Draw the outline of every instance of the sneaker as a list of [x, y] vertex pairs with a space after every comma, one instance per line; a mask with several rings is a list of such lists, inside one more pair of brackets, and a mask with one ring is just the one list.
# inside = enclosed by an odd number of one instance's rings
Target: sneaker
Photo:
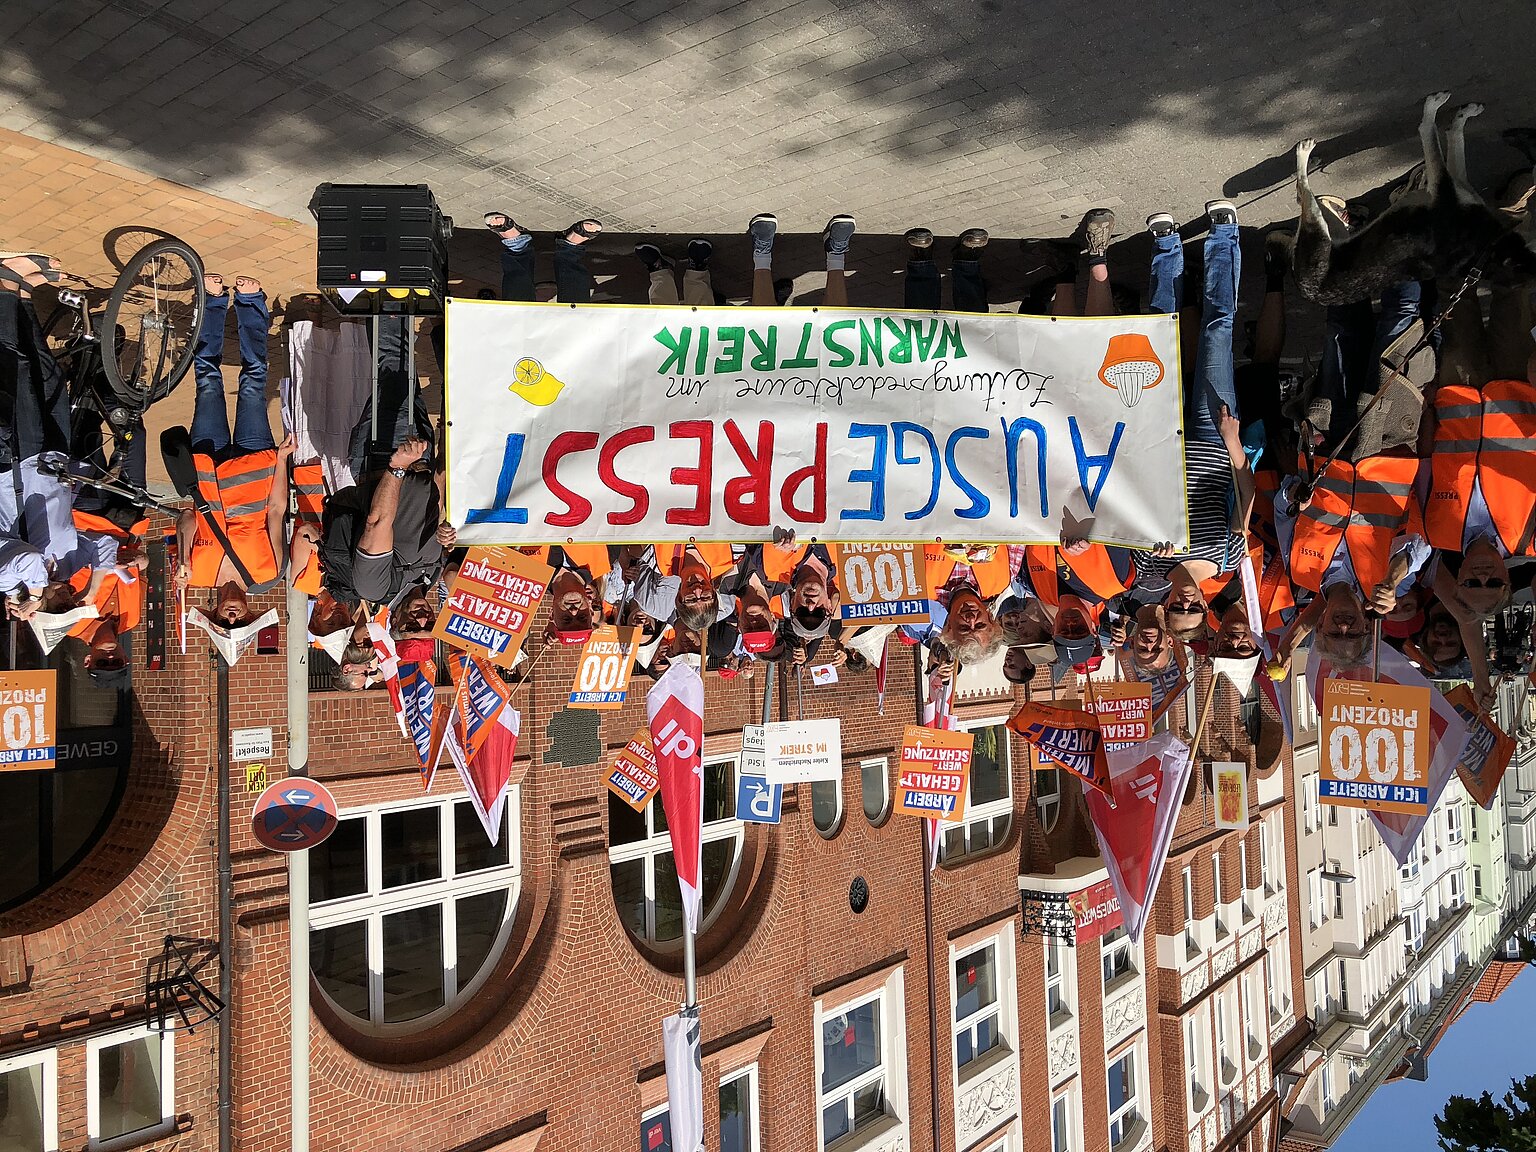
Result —
[[1177, 229], [1176, 223], [1171, 214], [1165, 212], [1153, 214], [1146, 219], [1146, 226], [1148, 230], [1155, 239], [1165, 238], [1175, 233]]
[[777, 217], [770, 213], [759, 213], [750, 220], [747, 231], [753, 242], [753, 254], [759, 256], [771, 254], [777, 229]]
[[774, 281], [773, 285], [776, 304], [780, 306], [786, 306], [794, 293], [794, 280], [790, 278], [779, 278]]
[[989, 234], [984, 228], [968, 228], [960, 234], [952, 250], [952, 260], [979, 261], [989, 241]]
[[1237, 225], [1237, 214], [1236, 207], [1230, 201], [1222, 200], [1217, 200], [1206, 203], [1206, 214], [1212, 226]]
[[706, 270], [713, 251], [713, 247], [710, 241], [702, 238], [693, 238], [687, 246], [687, 256], [691, 266], [695, 270], [702, 271]]
[[840, 213], [832, 217], [823, 230], [824, 249], [828, 254], [846, 256], [851, 239], [856, 229], [855, 219], [852, 215]]
[[1093, 257], [1104, 257], [1111, 240], [1115, 223], [1114, 213], [1109, 208], [1095, 208], [1086, 213], [1079, 226], [1079, 231], [1082, 237], [1081, 253]]
[[928, 259], [934, 240], [933, 233], [929, 229], [922, 227], [915, 227], [906, 231], [903, 238], [909, 249], [909, 259]]
[[657, 245], [649, 243], [640, 243], [635, 246], [635, 254], [645, 266], [648, 273], [654, 273], [660, 270], [671, 266], [671, 262], [663, 254]]

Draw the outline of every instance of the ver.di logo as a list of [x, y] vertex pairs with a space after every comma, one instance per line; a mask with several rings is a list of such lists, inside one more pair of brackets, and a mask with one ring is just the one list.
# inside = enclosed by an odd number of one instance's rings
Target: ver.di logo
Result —
[[1111, 338], [1098, 376], [1105, 386], [1117, 389], [1124, 404], [1132, 408], [1139, 402], [1143, 390], [1157, 387], [1164, 377], [1164, 366], [1154, 351], [1148, 338], [1142, 333], [1122, 333]]
[[566, 384], [545, 369], [540, 360], [524, 356], [517, 361], [514, 368], [514, 381], [508, 385], [508, 390], [530, 404], [541, 407], [552, 405]]

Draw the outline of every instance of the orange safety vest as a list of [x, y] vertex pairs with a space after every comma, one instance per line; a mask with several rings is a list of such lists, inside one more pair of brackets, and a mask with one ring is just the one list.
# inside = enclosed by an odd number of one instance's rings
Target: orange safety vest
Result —
[[976, 563], [970, 563], [951, 557], [940, 544], [926, 544], [924, 548], [924, 561], [930, 595], [935, 597], [950, 581], [959, 567], [968, 567], [975, 579], [977, 594], [984, 600], [991, 600], [1007, 591], [1011, 584], [1013, 576], [1006, 547], [998, 546], [990, 559]]
[[1263, 547], [1272, 553], [1278, 552], [1279, 547], [1274, 518], [1274, 507], [1283, 479], [1280, 473], [1272, 468], [1254, 472], [1255, 488], [1255, 499], [1248, 529], [1257, 536]]
[[[258, 585], [275, 579], [282, 565], [273, 552], [267, 525], [267, 505], [273, 486], [277, 459], [275, 450], [268, 449], [237, 456], [217, 464], [206, 454], [194, 453], [199, 490], [210, 509], [209, 514], [223, 530], [231, 546]], [[189, 558], [190, 587], [214, 588], [225, 552], [199, 513]]]
[[1493, 380], [1481, 390], [1465, 385], [1443, 385], [1435, 394], [1437, 424], [1431, 459], [1430, 493], [1425, 509], [1426, 536], [1432, 547], [1455, 552], [1463, 551], [1466, 519], [1474, 482], [1478, 483], [1503, 546], [1511, 555], [1535, 555], [1529, 531], [1536, 505], [1536, 387], [1522, 380]]
[[1087, 551], [1073, 556], [1052, 545], [1032, 545], [1025, 548], [1026, 562], [1036, 594], [1054, 606], [1059, 599], [1058, 563], [1064, 563], [1092, 595], [1084, 602], [1101, 602], [1128, 590], [1134, 570], [1128, 563], [1124, 572], [1117, 569], [1112, 556], [1103, 545], [1092, 544]]
[[1387, 577], [1392, 542], [1400, 532], [1417, 530], [1422, 524], [1412, 492], [1419, 461], [1414, 457], [1374, 456], [1352, 466], [1340, 459], [1332, 462], [1318, 481], [1310, 503], [1297, 517], [1290, 555], [1291, 581], [1297, 586], [1319, 593], [1322, 580], [1340, 544], [1346, 546], [1361, 590], [1367, 594]]
[[[297, 515], [294, 527], [295, 533], [301, 523], [309, 523], [318, 527], [322, 526], [325, 497], [322, 465], [317, 461], [303, 464], [294, 464], [292, 471], [292, 481], [296, 498]], [[318, 545], [310, 556], [303, 570], [292, 575], [293, 586], [309, 596], [318, 595], [322, 581]]]
[[[714, 543], [676, 544], [657, 544], [653, 546], [663, 575], [675, 576], [680, 574], [682, 562], [687, 549], [691, 547], [707, 565], [712, 578], [718, 578], [730, 570], [735, 564], [731, 543]], [[802, 547], [793, 554], [786, 576], [806, 553]], [[768, 566], [770, 554], [785, 556], [779, 550], [764, 546], [764, 566]]]
[[[586, 569], [596, 581], [612, 569], [607, 544], [566, 544], [558, 545], [572, 566]], [[550, 564], [551, 545], [519, 547], [515, 549], [518, 553], [532, 557], [545, 564]]]
[[[123, 581], [115, 571], [106, 576], [92, 601], [101, 617], [109, 615], [108, 609], [115, 594], [117, 601], [118, 633], [127, 633], [143, 619], [144, 583], [142, 576], [130, 583]], [[126, 530], [109, 518], [76, 509], [71, 513], [77, 532], [92, 532], [113, 537], [121, 543], [144, 536], [148, 529], [148, 518], [141, 518]], [[74, 574], [68, 583], [78, 592], [82, 592], [89, 586], [93, 570], [86, 568]], [[69, 632], [69, 636], [86, 637], [100, 623], [99, 619], [79, 621]]]

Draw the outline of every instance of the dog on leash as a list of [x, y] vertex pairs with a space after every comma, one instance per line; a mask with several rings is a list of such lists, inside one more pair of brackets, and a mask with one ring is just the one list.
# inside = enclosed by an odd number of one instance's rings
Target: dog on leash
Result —
[[1302, 296], [1326, 306], [1372, 299], [1393, 284], [1464, 276], [1477, 264], [1494, 281], [1513, 282], [1536, 276], [1536, 251], [1516, 229], [1510, 217], [1493, 210], [1471, 186], [1466, 173], [1464, 130], [1467, 120], [1483, 112], [1482, 104], [1470, 103], [1457, 109], [1447, 130], [1443, 151], [1435, 117], [1451, 96], [1441, 91], [1425, 98], [1419, 132], [1424, 154], [1422, 186], [1408, 188], [1386, 211], [1363, 228], [1336, 239], [1308, 180], [1308, 164], [1316, 142], [1309, 138], [1296, 145], [1299, 218], [1293, 249], [1293, 268]]

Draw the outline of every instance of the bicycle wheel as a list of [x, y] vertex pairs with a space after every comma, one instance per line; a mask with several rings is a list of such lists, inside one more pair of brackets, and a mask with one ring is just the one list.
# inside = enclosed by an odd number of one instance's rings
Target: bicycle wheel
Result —
[[121, 403], [141, 411], [170, 393], [190, 368], [206, 303], [201, 260], [191, 247], [179, 240], [167, 239], [150, 244], [130, 259], [116, 283], [98, 325], [103, 364], [112, 389]]

